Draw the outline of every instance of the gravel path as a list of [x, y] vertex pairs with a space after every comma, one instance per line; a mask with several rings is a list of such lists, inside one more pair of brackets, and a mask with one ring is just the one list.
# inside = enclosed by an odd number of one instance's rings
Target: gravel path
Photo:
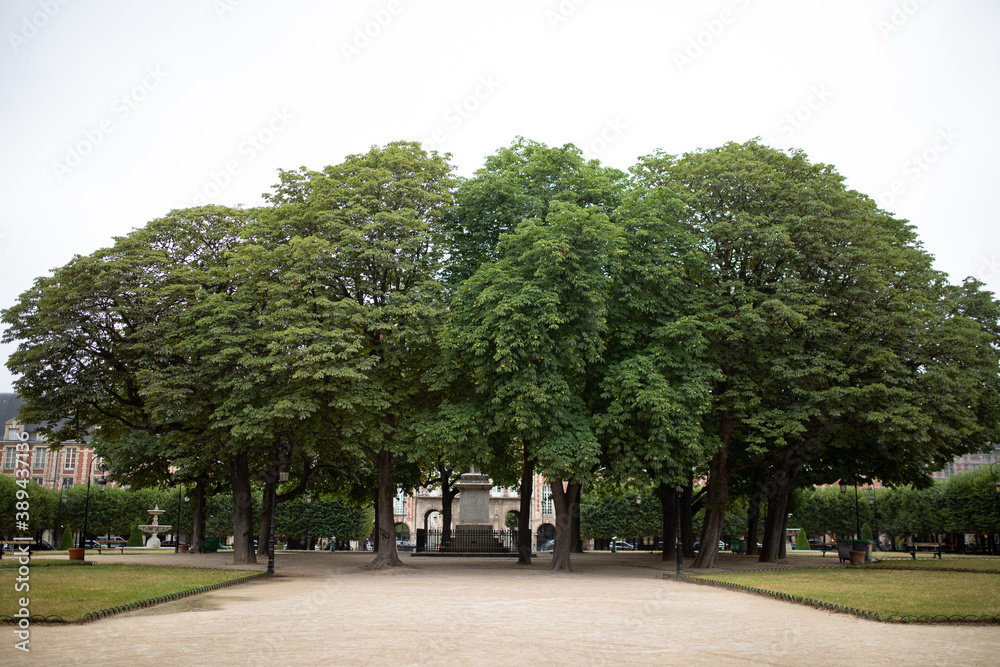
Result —
[[[0, 664], [73, 665], [79, 664], [130, 665], [137, 663], [235, 665], [279, 664], [290, 665], [520, 665], [642, 663], [677, 665], [886, 665], [890, 664], [997, 665], [1000, 648], [1000, 627], [916, 626], [882, 624], [755, 596], [667, 580], [661, 575], [675, 571], [655, 554], [593, 553], [573, 556], [576, 573], [551, 573], [546, 555], [528, 569], [500, 559], [402, 557], [407, 567], [384, 571], [366, 571], [370, 553], [279, 553], [276, 560], [277, 576], [80, 626], [32, 626], [30, 656], [14, 650], [9, 625], [0, 652]], [[121, 562], [231, 568], [231, 554], [87, 555], [95, 563]], [[751, 557], [722, 556], [720, 571], [760, 567]], [[830, 566], [837, 559], [799, 556], [777, 567]], [[244, 569], [264, 570], [265, 562]]]

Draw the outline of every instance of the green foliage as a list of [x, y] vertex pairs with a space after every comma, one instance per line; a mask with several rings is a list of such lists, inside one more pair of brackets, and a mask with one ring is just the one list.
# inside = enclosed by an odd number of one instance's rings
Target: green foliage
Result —
[[67, 550], [74, 547], [73, 536], [73, 532], [71, 526], [67, 523], [64, 527], [60, 543], [57, 548], [60, 550]]
[[143, 546], [143, 534], [138, 527], [140, 522], [136, 522], [131, 528], [127, 544], [130, 547], [139, 547]]
[[338, 540], [363, 540], [371, 534], [374, 526], [374, 510], [370, 505], [363, 508], [354, 507], [338, 499], [319, 499], [308, 502], [304, 499], [298, 499], [278, 505], [276, 532], [283, 537], [334, 537]]
[[809, 550], [810, 548], [807, 535], [806, 535], [805, 531], [801, 530], [796, 534], [795, 545], [796, 550]]
[[658, 498], [652, 494], [641, 496], [641, 503], [637, 503], [635, 495], [600, 497], [586, 494], [581, 497], [580, 515], [581, 537], [585, 539], [596, 538], [608, 538], [615, 536], [639, 537], [660, 535], [662, 531], [662, 507]]
[[864, 523], [861, 528], [861, 534], [860, 536], [861, 540], [873, 541], [873, 536], [871, 527], [868, 523]]

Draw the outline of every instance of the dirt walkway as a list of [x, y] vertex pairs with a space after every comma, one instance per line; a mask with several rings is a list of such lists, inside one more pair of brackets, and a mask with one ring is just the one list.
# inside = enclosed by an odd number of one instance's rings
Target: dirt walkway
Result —
[[[407, 567], [378, 573], [361, 569], [372, 557], [363, 553], [278, 553], [276, 577], [202, 595], [82, 626], [33, 626], [30, 656], [17, 655], [9, 629], [0, 651], [1, 664], [73, 665], [77, 664], [132, 665], [139, 661], [163, 664], [406, 665], [410, 664], [499, 665], [597, 664], [641, 662], [674, 665], [817, 665], [922, 663], [964, 665], [997, 665], [1000, 627], [912, 626], [881, 624], [745, 594], [665, 580], [661, 574], [675, 570], [655, 555], [594, 553], [574, 556], [577, 573], [551, 573], [544, 555], [529, 569], [498, 559], [433, 559], [402, 556]], [[121, 562], [231, 568], [231, 554], [87, 556], [97, 563]], [[833, 565], [837, 558], [794, 557], [783, 567]], [[752, 558], [722, 557], [722, 570], [754, 567]]]

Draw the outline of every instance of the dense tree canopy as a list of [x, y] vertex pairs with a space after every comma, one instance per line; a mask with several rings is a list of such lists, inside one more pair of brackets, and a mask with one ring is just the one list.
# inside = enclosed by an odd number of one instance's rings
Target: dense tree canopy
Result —
[[[575, 146], [552, 147], [520, 138], [493, 154], [470, 179], [457, 179], [447, 158], [408, 142], [389, 143], [322, 169], [285, 171], [261, 208], [245, 210], [211, 206], [175, 211], [39, 279], [1, 316], [18, 348], [8, 362], [23, 402], [21, 421], [40, 424], [53, 445], [90, 436], [112, 465], [112, 477], [137, 489], [184, 483], [192, 491], [195, 535], [228, 517], [238, 560], [253, 560], [252, 535], [258, 529], [262, 550], [274, 516], [296, 519], [273, 506], [326, 492], [375, 502], [376, 566], [396, 565], [392, 502], [398, 487], [436, 483], [450, 501], [454, 474], [476, 464], [502, 484], [521, 484], [522, 513], [528, 512], [533, 472], [547, 476], [558, 514], [554, 568], [567, 569], [579, 535], [582, 486], [594, 482], [656, 489], [664, 527], [682, 497], [684, 517], [704, 503], [699, 566], [711, 566], [736, 498], [745, 499], [752, 532], [765, 515], [762, 560], [779, 558], [795, 489], [839, 481], [918, 485], [957, 454], [983, 449], [1000, 436], [1000, 303], [974, 279], [955, 285], [934, 269], [913, 228], [847, 187], [835, 168], [750, 141], [676, 156], [654, 152], [625, 173], [585, 159]], [[990, 515], [960, 501], [981, 491], [954, 485], [947, 512], [928, 509], [901, 489], [886, 501], [894, 531], [925, 532], [929, 524], [995, 531]], [[114, 492], [95, 502], [100, 521], [114, 512]], [[530, 537], [520, 521], [520, 562], [530, 563]], [[691, 480], [707, 477], [704, 498], [691, 500]], [[278, 470], [291, 469], [291, 481], [279, 485]]]

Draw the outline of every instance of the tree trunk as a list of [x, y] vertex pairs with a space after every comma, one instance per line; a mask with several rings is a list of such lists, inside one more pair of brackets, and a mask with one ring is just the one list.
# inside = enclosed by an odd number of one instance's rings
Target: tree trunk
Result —
[[382, 449], [375, 457], [376, 461], [378, 485], [376, 500], [376, 512], [378, 519], [376, 555], [369, 567], [377, 569], [387, 567], [394, 567], [403, 565], [397, 554], [394, 530], [393, 501], [396, 495], [395, 485], [393, 481], [393, 471], [395, 459], [395, 455], [387, 449]]
[[528, 452], [528, 445], [525, 443], [524, 447], [522, 475], [519, 489], [520, 495], [517, 540], [518, 558], [517, 565], [531, 565], [532, 545], [531, 526], [530, 522], [535, 460]]
[[196, 481], [194, 493], [194, 501], [192, 521], [192, 533], [190, 550], [194, 553], [202, 553], [204, 550], [204, 542], [206, 535], [206, 518], [205, 514], [206, 492], [206, 487], [207, 483], [203, 478]]
[[580, 515], [580, 509], [582, 490], [582, 484], [575, 484], [575, 494], [568, 498], [570, 505], [571, 520], [572, 520], [571, 532], [572, 552], [582, 554], [584, 552], [581, 534]]
[[676, 562], [676, 549], [678, 514], [678, 492], [674, 489], [669, 488], [666, 484], [660, 484], [657, 490], [657, 494], [661, 502], [662, 510], [662, 533], [663, 537], [662, 560], [669, 562]]
[[552, 560], [552, 569], [560, 571], [573, 571], [571, 562], [572, 544], [572, 512], [570, 499], [578, 493], [579, 483], [569, 483], [565, 489], [561, 479], [550, 480], [550, 485], [556, 516], [556, 534]]
[[746, 542], [746, 554], [751, 555], [757, 554], [757, 548], [759, 525], [761, 501], [763, 497], [763, 485], [765, 470], [764, 466], [760, 466], [755, 469], [753, 485], [748, 507], [748, 520]]
[[705, 514], [704, 525], [700, 541], [700, 549], [691, 567], [696, 568], [708, 568], [717, 566], [718, 552], [718, 542], [722, 534], [728, 496], [728, 438], [724, 438], [722, 447], [713, 457], [710, 463], [707, 498], [705, 504]]
[[230, 455], [229, 459], [233, 500], [233, 509], [234, 563], [257, 563], [252, 542], [253, 514], [252, 499], [248, 455], [244, 452]]
[[782, 548], [787, 520], [787, 509], [789, 495], [793, 487], [793, 482], [783, 466], [775, 470], [768, 488], [768, 501], [764, 536], [758, 562], [774, 563], [783, 557]]

